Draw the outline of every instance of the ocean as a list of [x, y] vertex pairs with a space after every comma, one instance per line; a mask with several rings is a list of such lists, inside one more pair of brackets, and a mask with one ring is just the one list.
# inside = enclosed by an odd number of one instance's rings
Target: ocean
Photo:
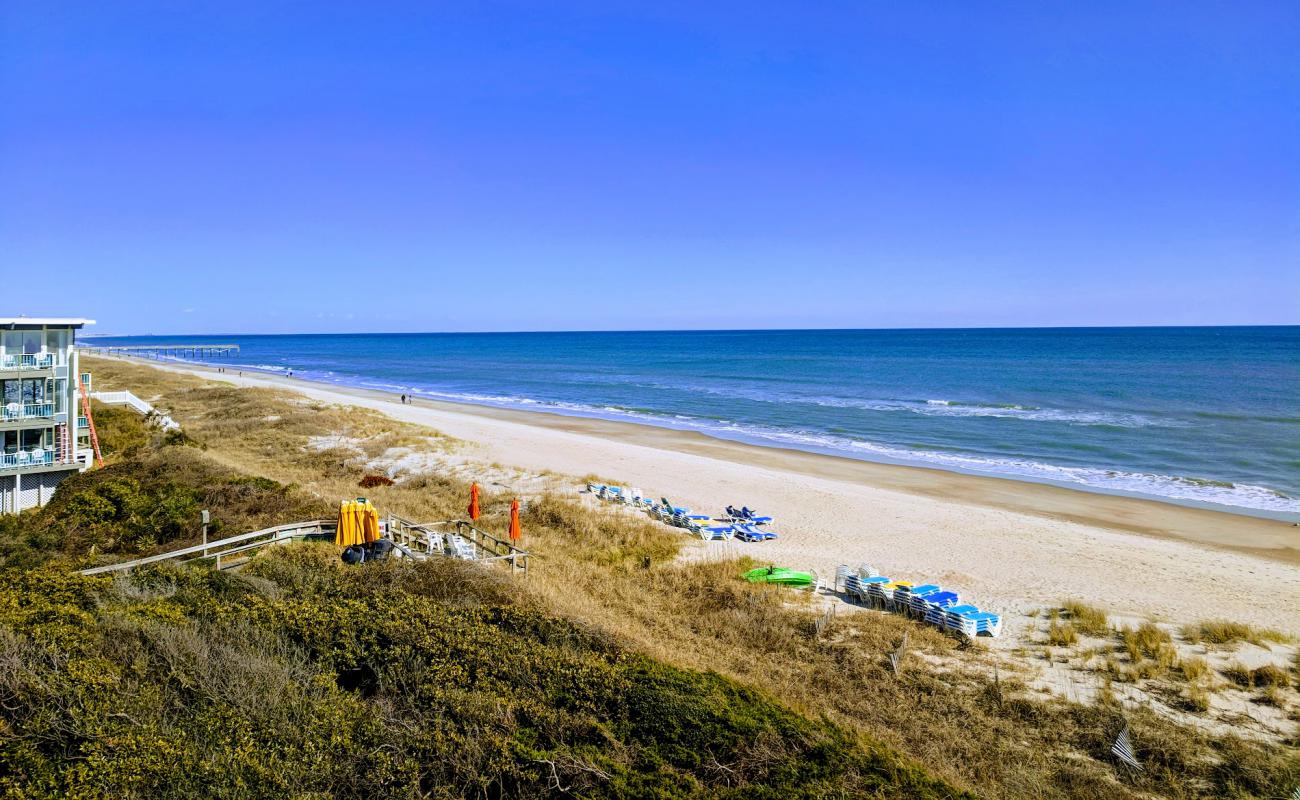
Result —
[[102, 337], [82, 339], [83, 345], [236, 343], [241, 352], [219, 363], [245, 370], [261, 370], [329, 383], [394, 391], [440, 400], [617, 420], [695, 431], [748, 443], [1062, 485], [1300, 521], [1300, 327], [741, 331]]

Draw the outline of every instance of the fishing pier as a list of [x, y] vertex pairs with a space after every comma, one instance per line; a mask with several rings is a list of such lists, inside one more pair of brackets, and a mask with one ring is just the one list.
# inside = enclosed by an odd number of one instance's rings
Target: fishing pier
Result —
[[78, 349], [87, 354], [107, 356], [120, 355], [150, 358], [161, 360], [165, 358], [196, 360], [237, 354], [241, 348], [236, 344], [165, 344], [102, 346], [79, 344]]

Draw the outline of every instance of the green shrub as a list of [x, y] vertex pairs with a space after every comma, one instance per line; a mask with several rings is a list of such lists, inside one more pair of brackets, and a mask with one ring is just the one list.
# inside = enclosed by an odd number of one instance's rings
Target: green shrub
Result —
[[[164, 566], [117, 579], [87, 578], [53, 568], [0, 571], [0, 652], [7, 668], [0, 671], [0, 793], [7, 796], [264, 797], [555, 796], [557, 784], [576, 796], [733, 797], [963, 796], [877, 744], [866, 743], [825, 721], [813, 722], [722, 676], [679, 669], [630, 653], [598, 634], [503, 599], [494, 579], [454, 560], [341, 567], [332, 547], [302, 545], [265, 552], [240, 575]], [[459, 586], [454, 598], [438, 596], [449, 585]]]

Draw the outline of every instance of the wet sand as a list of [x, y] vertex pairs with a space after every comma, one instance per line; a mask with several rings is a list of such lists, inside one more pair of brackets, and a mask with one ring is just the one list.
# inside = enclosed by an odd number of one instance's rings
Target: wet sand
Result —
[[783, 564], [833, 573], [835, 565], [867, 563], [893, 577], [942, 582], [982, 606], [1011, 613], [1078, 597], [1121, 614], [1180, 622], [1220, 616], [1300, 634], [1300, 527], [1280, 521], [1013, 480], [878, 463], [721, 440], [696, 433], [612, 421], [421, 400], [402, 406], [394, 394], [250, 372], [240, 375], [200, 366], [132, 361], [158, 368], [216, 378], [241, 386], [287, 388], [321, 401], [369, 407], [399, 419], [426, 425], [463, 441], [469, 458], [578, 477], [593, 474], [713, 514], [727, 504], [744, 504], [775, 516], [781, 540], [758, 545], [710, 544], [707, 554], [745, 553]]

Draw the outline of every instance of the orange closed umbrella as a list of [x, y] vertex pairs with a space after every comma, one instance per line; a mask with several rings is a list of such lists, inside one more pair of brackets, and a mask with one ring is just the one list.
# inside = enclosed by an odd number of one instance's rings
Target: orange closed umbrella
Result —
[[511, 502], [510, 514], [509, 536], [512, 542], [516, 543], [521, 539], [520, 512], [520, 503], [517, 498]]
[[480, 489], [476, 482], [471, 485], [470, 495], [471, 499], [468, 508], [468, 513], [471, 521], [477, 521], [480, 515], [479, 499]]

